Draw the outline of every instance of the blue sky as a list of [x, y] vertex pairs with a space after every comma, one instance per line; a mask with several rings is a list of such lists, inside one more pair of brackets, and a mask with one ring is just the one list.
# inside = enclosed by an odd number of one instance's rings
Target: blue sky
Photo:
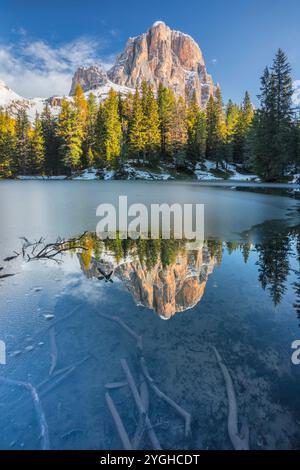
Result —
[[198, 42], [204, 55], [208, 70], [212, 74], [214, 81], [220, 83], [225, 101], [229, 98], [239, 101], [247, 88], [250, 92], [254, 101], [259, 89], [259, 78], [265, 65], [270, 64], [277, 48], [280, 47], [284, 49], [293, 68], [293, 79], [300, 79], [300, 0], [215, 0], [211, 2], [202, 0], [149, 0], [145, 1], [129, 0], [97, 0], [0, 0], [0, 78], [19, 93], [28, 96], [46, 96], [68, 92], [71, 77], [74, 70], [80, 64], [86, 65], [96, 62], [103, 62], [107, 68], [113, 62], [115, 55], [123, 49], [129, 36], [135, 36], [147, 30], [155, 20], [163, 20], [172, 28], [188, 33]]

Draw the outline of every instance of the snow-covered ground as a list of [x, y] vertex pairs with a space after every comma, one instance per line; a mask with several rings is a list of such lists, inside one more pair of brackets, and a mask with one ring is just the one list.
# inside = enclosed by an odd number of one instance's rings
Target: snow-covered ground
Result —
[[289, 182], [292, 184], [298, 184], [300, 180], [300, 173], [296, 173], [298, 174], [294, 174], [292, 180]]
[[159, 173], [151, 171], [136, 169], [128, 163], [124, 165], [123, 170], [126, 176], [126, 179], [133, 180], [148, 180], [152, 181], [155, 180], [166, 181], [170, 179], [173, 179], [169, 173]]
[[[225, 178], [215, 176], [212, 172], [215, 168], [215, 163], [206, 159], [203, 166], [199, 163], [196, 164], [194, 172], [196, 175], [199, 181], [221, 181]], [[230, 177], [229, 175], [228, 180], [237, 181], [259, 181], [258, 175], [252, 174], [243, 174], [239, 172], [236, 168], [236, 166], [231, 164], [227, 164], [226, 167], [228, 172], [230, 172]]]
[[231, 164], [227, 164], [226, 166], [227, 170], [231, 172], [232, 174], [229, 178], [230, 180], [247, 181], [259, 181], [259, 177], [257, 175], [253, 174], [243, 174], [239, 172], [236, 168], [236, 166]]
[[[162, 181], [174, 180], [175, 178], [168, 173], [165, 168], [159, 166], [160, 172], [136, 168], [131, 160], [131, 164], [127, 163], [123, 165], [122, 170], [115, 170], [107, 168], [100, 170], [95, 168], [87, 169], [78, 174], [71, 179], [75, 180], [103, 180], [107, 181], [116, 179], [129, 180]], [[215, 163], [206, 159], [204, 162], [205, 167], [199, 163], [196, 164], [194, 172], [197, 177], [198, 181], [209, 182], [232, 182], [257, 183], [261, 182], [260, 178], [254, 174], [242, 174], [236, 169], [235, 165], [227, 164], [227, 174], [231, 175], [225, 180], [224, 178], [215, 176], [212, 172], [215, 168]], [[24, 180], [62, 180], [69, 178], [65, 175], [55, 176], [33, 175], [20, 175], [17, 179]], [[293, 174], [294, 168], [290, 168], [288, 173], [291, 179], [285, 184], [299, 184], [300, 180], [300, 173]]]
[[97, 170], [93, 168], [91, 169], [87, 169], [82, 172], [82, 174], [77, 176], [72, 179], [76, 180], [92, 180], [99, 179], [98, 174], [97, 176], [98, 170]]

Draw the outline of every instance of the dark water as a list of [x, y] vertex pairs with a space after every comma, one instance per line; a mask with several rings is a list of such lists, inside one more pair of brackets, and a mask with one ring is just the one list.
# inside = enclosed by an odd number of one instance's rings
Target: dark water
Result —
[[[300, 243], [298, 201], [287, 197], [184, 184], [132, 182], [0, 182], [0, 266], [4, 267], [0, 274], [16, 274], [0, 280], [0, 339], [6, 343], [7, 365], [0, 365], [0, 449], [27, 449], [113, 449], [123, 448], [105, 399], [106, 384], [125, 381], [121, 358], [126, 360], [137, 386], [145, 383], [140, 360], [142, 356], [158, 388], [192, 416], [191, 432], [186, 436], [183, 417], [171, 406], [156, 395], [149, 385], [149, 419], [162, 447], [166, 449], [185, 448], [232, 449], [232, 443], [227, 431], [228, 403], [225, 380], [212, 347], [217, 349], [232, 379], [237, 401], [239, 426], [247, 421], [250, 449], [295, 449], [300, 447], [300, 366], [292, 364], [292, 342], [300, 338], [300, 273], [299, 269]], [[130, 202], [196, 202], [205, 204], [205, 243], [188, 250], [183, 242], [99, 242], [93, 234], [97, 221], [95, 210], [100, 202], [116, 202], [119, 194], [127, 194]], [[50, 243], [59, 237], [79, 237], [85, 230], [90, 231], [79, 242], [85, 249], [69, 249], [55, 261], [43, 259], [28, 261], [29, 247], [23, 256], [4, 262], [4, 258], [21, 252], [22, 242], [18, 237], [25, 236], [32, 242], [43, 236]], [[130, 438], [134, 438], [139, 422], [139, 416], [129, 386], [108, 390]], [[140, 441], [140, 448], [153, 448], [146, 429]], [[40, 403], [36, 408], [29, 384], [37, 391]]]

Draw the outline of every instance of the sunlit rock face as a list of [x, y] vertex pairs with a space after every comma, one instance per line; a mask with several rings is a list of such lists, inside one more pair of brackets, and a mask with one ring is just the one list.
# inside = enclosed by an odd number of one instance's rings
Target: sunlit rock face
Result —
[[198, 45], [190, 36], [180, 32], [172, 30], [164, 22], [158, 21], [146, 33], [134, 38], [129, 38], [125, 50], [118, 56], [115, 64], [108, 72], [109, 78], [112, 82], [134, 88], [140, 86], [144, 79], [157, 90], [160, 82], [166, 86], [172, 88], [176, 95], [185, 97], [189, 99], [195, 91], [199, 104], [205, 106], [211, 94], [214, 94], [215, 88], [211, 77], [207, 72], [202, 53]]
[[108, 79], [106, 71], [102, 67], [98, 66], [91, 66], [89, 67], [79, 67], [76, 71], [73, 77], [71, 86], [70, 95], [74, 95], [77, 83], [80, 84], [84, 92], [91, 90], [97, 89], [97, 88], [105, 85], [108, 83]]
[[98, 262], [92, 257], [88, 260], [88, 264], [82, 259], [82, 255], [78, 255], [82, 269], [88, 278], [99, 277], [99, 269], [107, 274], [113, 271], [113, 275], [119, 278], [133, 297], [136, 304], [152, 309], [164, 319], [169, 319], [177, 312], [182, 312], [195, 306], [203, 297], [208, 277], [212, 271], [216, 262], [215, 258], [210, 257], [207, 247], [204, 246], [192, 251], [188, 250], [177, 253], [176, 260], [165, 267], [160, 258], [156, 262], [153, 267], [149, 268], [146, 264], [135, 257], [118, 263], [112, 259], [111, 255], [103, 256]]

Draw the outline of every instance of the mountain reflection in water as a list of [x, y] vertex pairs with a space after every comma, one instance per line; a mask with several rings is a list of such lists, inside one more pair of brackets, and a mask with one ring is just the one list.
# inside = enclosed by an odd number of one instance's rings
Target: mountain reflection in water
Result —
[[[94, 233], [88, 232], [79, 237], [81, 248], [75, 248], [74, 239], [64, 251], [76, 252], [82, 270], [87, 278], [92, 278], [107, 282], [116, 279], [120, 280], [132, 296], [136, 304], [152, 309], [163, 319], [170, 319], [175, 313], [185, 311], [193, 307], [200, 302], [204, 294], [209, 275], [213, 272], [214, 268], [222, 263], [224, 249], [229, 255], [239, 250], [246, 264], [251, 250], [256, 251], [258, 255], [257, 265], [258, 279], [263, 289], [268, 291], [275, 306], [279, 304], [286, 289], [287, 278], [292, 270], [297, 276], [298, 280], [293, 285], [295, 296], [294, 308], [300, 318], [300, 268], [292, 269], [290, 265], [290, 255], [294, 254], [300, 266], [300, 236], [299, 227], [293, 227], [275, 233], [271, 230], [260, 234], [259, 242], [224, 241], [211, 239], [200, 243], [181, 240], [149, 239], [110, 239], [102, 240]], [[250, 235], [245, 233], [246, 239]]]

